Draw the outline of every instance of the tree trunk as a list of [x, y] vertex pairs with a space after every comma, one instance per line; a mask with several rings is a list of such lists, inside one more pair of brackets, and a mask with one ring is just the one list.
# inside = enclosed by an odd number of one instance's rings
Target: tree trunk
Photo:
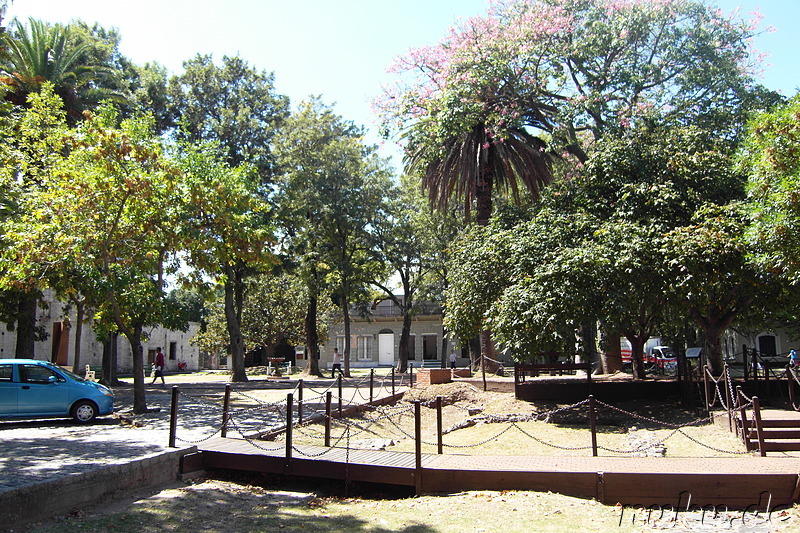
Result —
[[[401, 331], [398, 357], [399, 357], [397, 369], [399, 373], [405, 373], [408, 367], [409, 343], [411, 324], [411, 318], [410, 309], [403, 307], [403, 322]], [[424, 359], [424, 354], [422, 354], [422, 358]]]
[[117, 377], [118, 359], [118, 332], [112, 332], [104, 343], [103, 347], [102, 366], [100, 382], [105, 385], [110, 386], [115, 386], [121, 384]]
[[237, 297], [236, 293], [235, 282], [231, 277], [236, 275], [229, 271], [225, 284], [225, 308], [226, 324], [230, 341], [230, 346], [232, 370], [231, 382], [247, 382], [248, 380], [245, 369], [244, 354], [244, 345], [239, 318], [239, 313], [236, 304]]
[[470, 359], [470, 367], [473, 372], [477, 372], [480, 368], [481, 360], [480, 353], [481, 355], [480, 342], [480, 335], [474, 337], [470, 340], [468, 344]]
[[638, 335], [626, 335], [626, 337], [629, 341], [631, 345], [631, 356], [634, 379], [645, 379], [646, 375], [645, 371], [643, 358], [644, 354], [644, 346], [646, 341], [645, 337]]
[[74, 350], [73, 373], [77, 374], [80, 372], [81, 354], [81, 345], [85, 306], [81, 299], [72, 299], [76, 307], [76, 320], [75, 329]]
[[144, 361], [143, 350], [141, 343], [143, 324], [137, 324], [130, 330], [122, 330], [128, 340], [131, 348], [133, 363], [134, 397], [133, 402], [133, 412], [137, 414], [147, 413], [147, 407], [145, 393]]
[[623, 370], [622, 355], [621, 353], [620, 334], [607, 334], [603, 336], [607, 339], [605, 344], [608, 348], [601, 351], [600, 359], [602, 372], [606, 374], [611, 374]]
[[491, 336], [491, 331], [485, 328], [480, 335], [481, 361], [480, 368], [490, 373], [496, 373], [499, 368], [500, 364], [497, 360], [497, 356]]
[[707, 361], [711, 368], [713, 375], [718, 376], [722, 374], [724, 367], [724, 360], [722, 350], [721, 336], [723, 329], [708, 327], [705, 331], [705, 342], [704, 351]]
[[345, 339], [343, 360], [344, 358], [344, 373], [345, 377], [351, 377], [350, 370], [351, 337], [350, 339], [351, 329], [351, 324], [349, 312], [349, 303], [347, 298], [342, 298], [342, 308], [344, 323], [344, 331]]
[[306, 339], [306, 350], [308, 361], [305, 372], [310, 375], [323, 377], [320, 370], [319, 337], [317, 329], [317, 298], [315, 294], [309, 297], [308, 306], [304, 324]]
[[589, 323], [582, 326], [581, 329], [581, 338], [583, 345], [584, 358], [582, 362], [587, 363], [593, 363], [598, 361], [597, 340], [597, 329], [596, 324]]
[[28, 293], [20, 293], [16, 325], [16, 341], [15, 358], [35, 359], [36, 322], [37, 306], [38, 299], [36, 293], [30, 292]]

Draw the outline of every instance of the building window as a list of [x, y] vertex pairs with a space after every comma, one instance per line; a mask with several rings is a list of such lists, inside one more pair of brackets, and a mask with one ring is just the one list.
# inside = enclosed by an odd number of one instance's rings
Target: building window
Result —
[[176, 360], [177, 350], [177, 342], [170, 342], [169, 345], [169, 360]]
[[358, 336], [356, 344], [357, 359], [360, 361], [372, 361], [372, 346], [373, 338], [370, 334], [366, 336]]
[[343, 355], [345, 350], [345, 341], [346, 337], [344, 335], [340, 335], [336, 337], [336, 342], [335, 347], [338, 349], [339, 353]]
[[762, 357], [773, 357], [777, 356], [777, 351], [776, 340], [775, 336], [771, 335], [764, 335], [758, 337], [758, 351]]

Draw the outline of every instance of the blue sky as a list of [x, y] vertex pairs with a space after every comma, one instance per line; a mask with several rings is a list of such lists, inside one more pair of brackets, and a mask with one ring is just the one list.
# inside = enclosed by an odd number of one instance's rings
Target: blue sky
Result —
[[[259, 70], [274, 72], [276, 89], [296, 103], [312, 95], [321, 95], [326, 103], [335, 104], [336, 113], [369, 129], [368, 141], [377, 143], [375, 118], [371, 114], [370, 102], [380, 91], [381, 82], [390, 79], [385, 70], [396, 56], [411, 48], [437, 42], [456, 19], [484, 13], [487, 0], [261, 0], [229, 0], [225, 2], [205, 0], [12, 0], [6, 19], [34, 17], [53, 22], [66, 22], [74, 18], [119, 29], [122, 35], [121, 52], [137, 63], [157, 61], [173, 72], [181, 72], [181, 62], [199, 53], [211, 53], [216, 58], [238, 54]], [[800, 0], [710, 0], [726, 12], [738, 7], [746, 14], [758, 8], [764, 16], [762, 27], [773, 26], [777, 31], [760, 35], [755, 41], [755, 49], [768, 54], [764, 67], [763, 84], [791, 96], [799, 86], [796, 54], [800, 48]], [[384, 155], [396, 155], [390, 147], [386, 147]]]

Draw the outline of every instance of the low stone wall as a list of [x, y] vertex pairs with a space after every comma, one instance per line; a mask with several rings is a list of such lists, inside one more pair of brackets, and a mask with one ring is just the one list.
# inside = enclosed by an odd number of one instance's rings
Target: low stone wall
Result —
[[453, 377], [464, 378], [468, 378], [472, 377], [472, 373], [470, 369], [471, 368], [462, 368], [460, 369], [456, 369], [452, 370], [452, 375]]
[[99, 468], [95, 470], [47, 482], [22, 487], [18, 489], [0, 493], [0, 528], [17, 528], [29, 523], [70, 512], [91, 505], [123, 497], [132, 491], [143, 488], [168, 484], [177, 481], [181, 457], [187, 454], [196, 452], [195, 446], [162, 452], [153, 456], [124, 463]]
[[423, 387], [435, 384], [448, 383], [452, 381], [451, 369], [419, 369], [416, 378], [416, 382], [417, 386]]

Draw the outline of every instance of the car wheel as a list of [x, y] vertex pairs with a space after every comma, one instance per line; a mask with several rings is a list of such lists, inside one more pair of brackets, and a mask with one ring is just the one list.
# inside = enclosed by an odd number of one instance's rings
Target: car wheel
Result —
[[71, 414], [76, 422], [84, 424], [92, 421], [97, 415], [98, 410], [95, 404], [89, 401], [84, 400], [76, 403], [71, 410]]

